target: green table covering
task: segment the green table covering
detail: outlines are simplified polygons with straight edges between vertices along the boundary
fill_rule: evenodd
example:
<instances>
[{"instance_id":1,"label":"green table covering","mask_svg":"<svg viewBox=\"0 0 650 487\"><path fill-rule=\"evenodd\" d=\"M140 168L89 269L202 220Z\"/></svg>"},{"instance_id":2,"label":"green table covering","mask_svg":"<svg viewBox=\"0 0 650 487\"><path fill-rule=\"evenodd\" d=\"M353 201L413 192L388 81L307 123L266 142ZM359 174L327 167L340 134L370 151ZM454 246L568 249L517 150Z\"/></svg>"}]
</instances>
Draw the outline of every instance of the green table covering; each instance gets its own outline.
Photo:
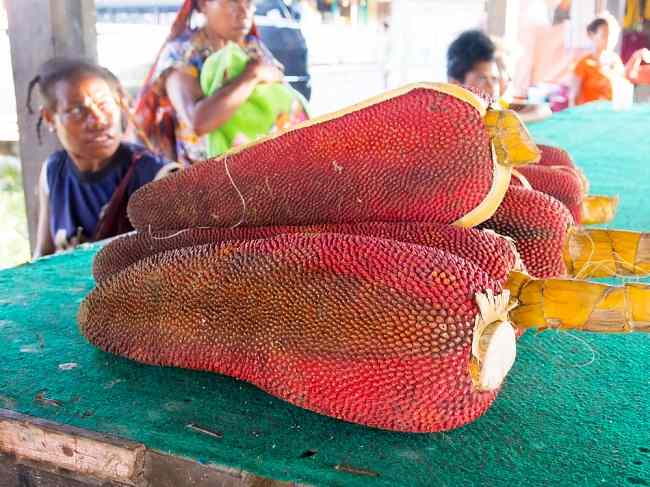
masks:
<instances>
[{"instance_id":1,"label":"green table covering","mask_svg":"<svg viewBox=\"0 0 650 487\"><path fill-rule=\"evenodd\" d=\"M529 333L519 342L518 359L498 399L484 417L461 429L441 434L401 434L372 429L326 418L280 401L247 384L213 374L145 366L97 351L80 336L74 319L81 299L92 289L91 262L99 246L84 246L76 251L0 272L0 408L140 442L150 448L203 462L242 468L262 476L320 485L427 485L446 486L503 485L650 486L650 337L643 335L603 335L555 332ZM561 113L530 128L537 141L561 145L571 152L592 182L592 193L620 194L621 208L613 226L650 230L650 163L650 105L638 106L628 112L613 112L608 104L595 104ZM220 439L186 427L191 424L223 433Z\"/></svg>"}]
</instances>

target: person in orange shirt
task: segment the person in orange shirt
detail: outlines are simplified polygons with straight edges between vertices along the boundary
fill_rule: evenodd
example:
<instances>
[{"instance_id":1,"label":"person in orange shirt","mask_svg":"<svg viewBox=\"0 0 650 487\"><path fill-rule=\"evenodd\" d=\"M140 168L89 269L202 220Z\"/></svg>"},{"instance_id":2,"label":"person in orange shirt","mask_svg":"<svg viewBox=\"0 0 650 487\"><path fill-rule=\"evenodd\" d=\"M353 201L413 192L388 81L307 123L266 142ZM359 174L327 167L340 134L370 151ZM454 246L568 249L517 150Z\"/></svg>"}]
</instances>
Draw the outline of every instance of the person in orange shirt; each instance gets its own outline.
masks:
<instances>
[{"instance_id":1,"label":"person in orange shirt","mask_svg":"<svg viewBox=\"0 0 650 487\"><path fill-rule=\"evenodd\" d=\"M615 24L615 20L604 17L598 17L587 26L587 32L594 46L594 51L582 57L575 65L571 100L577 105L599 100L613 100L613 85L617 78L621 80L625 80L625 68L620 57L614 50L618 35L618 28Z\"/></svg>"},{"instance_id":2,"label":"person in orange shirt","mask_svg":"<svg viewBox=\"0 0 650 487\"><path fill-rule=\"evenodd\" d=\"M573 95L571 99L577 105L599 100L612 100L614 89L617 84L622 88L621 84L650 84L650 49L641 49L635 52L625 65L614 49L618 39L620 29L615 19L606 13L592 21L587 28L587 32L594 46L594 51L582 57L576 64L574 68L574 79L572 89Z\"/></svg>"}]
</instances>

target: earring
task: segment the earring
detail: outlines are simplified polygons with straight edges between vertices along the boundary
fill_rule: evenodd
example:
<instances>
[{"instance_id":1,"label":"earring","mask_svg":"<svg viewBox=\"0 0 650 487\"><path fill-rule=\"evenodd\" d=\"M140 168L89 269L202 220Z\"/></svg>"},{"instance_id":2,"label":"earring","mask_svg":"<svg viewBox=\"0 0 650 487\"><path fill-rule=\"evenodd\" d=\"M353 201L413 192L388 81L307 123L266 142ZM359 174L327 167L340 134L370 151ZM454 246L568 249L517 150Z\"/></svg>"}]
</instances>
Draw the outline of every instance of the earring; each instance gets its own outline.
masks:
<instances>
[{"instance_id":1,"label":"earring","mask_svg":"<svg viewBox=\"0 0 650 487\"><path fill-rule=\"evenodd\" d=\"M53 125L48 125L48 130L50 133L54 133L55 129Z\"/></svg>"}]
</instances>

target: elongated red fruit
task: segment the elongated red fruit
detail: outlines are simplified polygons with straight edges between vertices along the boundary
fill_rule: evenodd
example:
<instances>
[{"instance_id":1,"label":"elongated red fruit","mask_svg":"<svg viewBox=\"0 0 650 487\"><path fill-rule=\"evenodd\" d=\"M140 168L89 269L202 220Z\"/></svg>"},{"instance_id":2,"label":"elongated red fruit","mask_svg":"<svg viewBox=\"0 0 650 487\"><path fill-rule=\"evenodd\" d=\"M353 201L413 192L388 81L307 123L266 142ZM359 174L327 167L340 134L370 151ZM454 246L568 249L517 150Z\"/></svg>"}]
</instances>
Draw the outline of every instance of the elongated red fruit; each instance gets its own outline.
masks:
<instances>
[{"instance_id":1,"label":"elongated red fruit","mask_svg":"<svg viewBox=\"0 0 650 487\"><path fill-rule=\"evenodd\" d=\"M582 180L576 170L563 166L548 166L532 165L519 168L517 169L527 180L534 189L554 197L564 204L570 212L576 224L581 223L582 204L585 196ZM512 184L517 184L517 179L513 177Z\"/></svg>"},{"instance_id":2,"label":"elongated red fruit","mask_svg":"<svg viewBox=\"0 0 650 487\"><path fill-rule=\"evenodd\" d=\"M542 144L536 144L541 154L538 164L544 166L561 166L578 169L570 155L567 151L559 147Z\"/></svg>"},{"instance_id":3,"label":"elongated red fruit","mask_svg":"<svg viewBox=\"0 0 650 487\"><path fill-rule=\"evenodd\" d=\"M149 184L137 191L129 201L128 214L135 228L141 231L179 230L206 226L213 227L299 225L327 223L356 223L368 221L420 221L451 224L474 212L489 200L491 209L466 226L471 226L489 217L500 202L509 180L509 170L493 160L490 140L476 96L458 87L431 84L402 89L380 98L313 121L281 134L230 152L219 158L197 164L186 170Z\"/></svg>"},{"instance_id":4,"label":"elongated red fruit","mask_svg":"<svg viewBox=\"0 0 650 487\"><path fill-rule=\"evenodd\" d=\"M533 276L540 278L564 276L567 271L564 259L564 252L568 230L573 224L573 219L567 208L555 198L538 191L515 186L510 186L502 203L493 216L479 227L492 230L498 233L512 238L527 271Z\"/></svg>"},{"instance_id":5,"label":"elongated red fruit","mask_svg":"<svg viewBox=\"0 0 650 487\"><path fill-rule=\"evenodd\" d=\"M324 234L311 236L285 235L270 239L186 248L163 253L140 261L99 286L83 302L78 315L81 330L91 343L106 351L151 364L212 371L242 379L296 405L340 419L386 429L415 432L439 431L461 426L482 415L495 398L496 390L482 392L475 386L470 371L473 333L479 311L474 296L489 289L498 294L503 286L469 261L436 249L388 240L354 236Z\"/></svg>"},{"instance_id":6,"label":"elongated red fruit","mask_svg":"<svg viewBox=\"0 0 650 487\"><path fill-rule=\"evenodd\" d=\"M252 240L280 235L301 233L306 234L334 233L391 239L440 249L474 262L495 279L502 280L506 278L508 270L517 266L517 257L513 244L504 238L493 233L471 229L464 229L447 225L420 223L390 223L370 222L358 224L336 224L309 226L279 227L239 227L234 229L212 228L197 228L178 232L144 233L130 234L112 241L96 255L93 265L93 273L96 281L100 282L142 259L165 251L200 245L232 241Z\"/></svg>"}]
</instances>

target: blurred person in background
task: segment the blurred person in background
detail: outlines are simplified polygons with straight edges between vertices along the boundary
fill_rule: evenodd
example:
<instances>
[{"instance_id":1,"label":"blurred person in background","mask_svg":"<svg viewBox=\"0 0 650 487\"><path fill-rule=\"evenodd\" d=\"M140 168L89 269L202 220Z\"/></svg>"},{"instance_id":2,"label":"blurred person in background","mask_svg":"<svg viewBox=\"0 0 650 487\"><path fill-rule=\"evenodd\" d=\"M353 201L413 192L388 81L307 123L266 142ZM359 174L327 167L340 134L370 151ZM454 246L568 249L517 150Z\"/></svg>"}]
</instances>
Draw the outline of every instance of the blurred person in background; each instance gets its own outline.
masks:
<instances>
[{"instance_id":1,"label":"blurred person in background","mask_svg":"<svg viewBox=\"0 0 650 487\"><path fill-rule=\"evenodd\" d=\"M574 75L571 94L571 99L576 106L593 101L602 100L613 100L613 83L615 79L624 77L624 66L622 60L614 50L620 30L612 19L601 16L590 22L586 28L590 40L593 46L593 51L585 55L577 61L573 69Z\"/></svg>"},{"instance_id":2,"label":"blurred person in background","mask_svg":"<svg viewBox=\"0 0 650 487\"><path fill-rule=\"evenodd\" d=\"M450 45L447 52L447 74L449 82L475 88L496 99L500 96L500 73L495 59L496 47L492 40L484 32L477 30L471 30L461 33Z\"/></svg>"},{"instance_id":3,"label":"blurred person in background","mask_svg":"<svg viewBox=\"0 0 650 487\"><path fill-rule=\"evenodd\" d=\"M497 49L497 44L480 30L470 30L462 33L450 44L447 54L447 75L450 82L473 88L489 95L504 108L516 110L524 121L529 121L539 120L550 115L550 110L547 106L522 103L511 103L509 96L511 81L511 76L506 53L503 47Z\"/></svg>"},{"instance_id":4,"label":"blurred person in background","mask_svg":"<svg viewBox=\"0 0 650 487\"><path fill-rule=\"evenodd\" d=\"M574 78L572 86L572 101L577 105L600 100L614 101L614 106L629 106L632 102L633 92L632 84L650 84L650 51L646 48L641 48L633 52L625 65L615 50L621 31L620 25L614 17L607 12L603 12L590 22L586 28L589 39L592 44L592 51L586 54L578 60L574 67Z\"/></svg>"},{"instance_id":5,"label":"blurred person in background","mask_svg":"<svg viewBox=\"0 0 650 487\"><path fill-rule=\"evenodd\" d=\"M600 100L614 100L617 95L629 98L628 103L632 101L632 87L630 82L640 83L644 82L645 69L642 70L642 63L650 61L650 52L646 49L641 49L635 52L625 66L618 54L614 50L619 38L621 29L615 18L610 14L605 12L597 17L587 25L587 33L594 49L578 60L573 69L574 77L572 85L572 100L577 105Z\"/></svg>"},{"instance_id":6,"label":"blurred person in background","mask_svg":"<svg viewBox=\"0 0 650 487\"><path fill-rule=\"evenodd\" d=\"M254 0L185 0L174 22L169 36L153 66L137 101L135 111L141 138L161 153L186 165L206 159L208 155L208 135L223 126L247 100L259 84L283 83L283 69L260 40L253 22ZM201 72L207 58L225 48L230 43L234 43L247 53L249 59L243 71L237 76L231 78L210 95L205 95L200 83ZM193 18L204 18L203 25L195 28L191 26ZM284 119L297 120L303 118L301 114L289 113ZM302 111L304 107L292 104L292 110Z\"/></svg>"}]
</instances>

